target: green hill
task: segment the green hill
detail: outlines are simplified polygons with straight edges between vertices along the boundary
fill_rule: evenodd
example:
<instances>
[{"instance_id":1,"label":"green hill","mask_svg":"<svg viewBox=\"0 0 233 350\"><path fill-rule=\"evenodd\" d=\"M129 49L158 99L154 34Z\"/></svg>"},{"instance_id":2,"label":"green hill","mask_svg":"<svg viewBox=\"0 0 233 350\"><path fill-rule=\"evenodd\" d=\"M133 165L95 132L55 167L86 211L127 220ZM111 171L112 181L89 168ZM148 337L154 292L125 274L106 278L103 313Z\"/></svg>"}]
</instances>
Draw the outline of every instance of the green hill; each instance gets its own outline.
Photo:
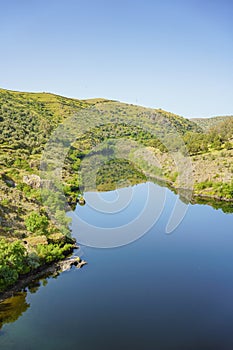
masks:
<instances>
[{"instance_id":1,"label":"green hill","mask_svg":"<svg viewBox=\"0 0 233 350\"><path fill-rule=\"evenodd\" d=\"M214 127L215 127L224 122L224 123L233 120L233 116L215 116L217 117L207 118L192 118L191 121L195 122L199 126L205 131L207 131Z\"/></svg>"},{"instance_id":2,"label":"green hill","mask_svg":"<svg viewBox=\"0 0 233 350\"><path fill-rule=\"evenodd\" d=\"M11 91L0 89L0 225L0 290L14 283L19 275L33 271L40 266L62 258L71 251L73 245L68 226L69 222L65 214L65 209L62 205L63 201L59 191L41 190L42 181L39 170L43 151L53 132L59 126L64 125L74 117L78 126L86 125L82 132L74 139L65 160L62 172L63 190L69 203L75 206L78 193L82 192L83 183L78 173L83 160L89 152L102 155L103 167L97 172L96 183L97 189L102 190L112 189L128 180L131 184L146 181L148 177L164 182L176 189L180 186L182 175L174 160L179 153L192 164L191 176L194 182L194 195L231 201L233 197L232 175L233 133L232 117L221 117L205 120L192 120L158 109L151 109L104 99L78 100L47 93L30 93ZM87 162L85 176L91 185L91 175ZM116 150L117 140L121 142L123 148ZM48 209L53 206L53 215L48 216ZM132 142L130 150L124 140ZM229 207L223 210L229 211Z\"/></svg>"}]
</instances>

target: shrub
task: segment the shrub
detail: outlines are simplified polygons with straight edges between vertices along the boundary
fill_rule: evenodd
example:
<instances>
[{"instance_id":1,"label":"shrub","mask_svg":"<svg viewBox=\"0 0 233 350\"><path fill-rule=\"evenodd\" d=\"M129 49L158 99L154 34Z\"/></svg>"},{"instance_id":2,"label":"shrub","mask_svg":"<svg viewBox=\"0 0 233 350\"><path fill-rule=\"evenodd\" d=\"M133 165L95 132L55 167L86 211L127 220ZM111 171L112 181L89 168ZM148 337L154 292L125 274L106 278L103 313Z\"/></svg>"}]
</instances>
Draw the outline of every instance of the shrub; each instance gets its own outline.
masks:
<instances>
[{"instance_id":1,"label":"shrub","mask_svg":"<svg viewBox=\"0 0 233 350\"><path fill-rule=\"evenodd\" d=\"M44 215L40 215L40 214L36 212L32 212L25 220L25 224L28 231L34 233L40 234L47 233L47 229L49 224L48 218Z\"/></svg>"},{"instance_id":2,"label":"shrub","mask_svg":"<svg viewBox=\"0 0 233 350\"><path fill-rule=\"evenodd\" d=\"M57 244L50 244L46 245L38 245L37 248L37 253L42 262L49 263L53 262L51 261L56 261L60 260L64 258L64 254L70 251L72 247L72 245L70 244L66 244L63 246L61 246Z\"/></svg>"},{"instance_id":3,"label":"shrub","mask_svg":"<svg viewBox=\"0 0 233 350\"><path fill-rule=\"evenodd\" d=\"M27 264L27 255L25 247L18 241L12 242L8 242L2 238L0 241L0 291L4 290L8 286L12 285L17 281L19 274L28 272L29 268Z\"/></svg>"}]
</instances>

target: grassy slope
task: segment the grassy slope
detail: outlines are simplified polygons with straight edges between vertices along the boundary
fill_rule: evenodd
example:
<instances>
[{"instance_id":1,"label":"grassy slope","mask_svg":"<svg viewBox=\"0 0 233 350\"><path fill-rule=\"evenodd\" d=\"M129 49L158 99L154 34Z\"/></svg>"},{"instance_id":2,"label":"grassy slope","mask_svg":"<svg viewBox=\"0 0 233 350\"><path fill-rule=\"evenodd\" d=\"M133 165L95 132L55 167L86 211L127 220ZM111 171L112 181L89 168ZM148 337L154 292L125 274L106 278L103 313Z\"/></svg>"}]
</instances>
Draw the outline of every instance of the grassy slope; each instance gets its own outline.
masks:
<instances>
[{"instance_id":1,"label":"grassy slope","mask_svg":"<svg viewBox=\"0 0 233 350\"><path fill-rule=\"evenodd\" d=\"M68 99L55 95L44 93L30 93L12 92L4 90L0 90L0 122L1 128L0 151L0 167L1 199L5 200L4 203L9 202L6 206L13 215L9 215L9 224L8 230L13 234L16 223L19 229L20 224L16 222L23 222L23 217L34 207L39 205L36 199L38 191L30 191L28 187L28 194L25 187L23 192L19 185L22 184L23 176L30 174L37 174L40 161L40 155L51 133L56 127L61 122L76 110L87 106L87 104L78 100ZM9 186L9 180L19 184L14 188ZM15 206L20 208L18 215ZM7 222L8 216L5 212L5 219ZM10 225L11 218L15 225ZM3 224L0 230L1 235L3 228Z\"/></svg>"},{"instance_id":2,"label":"grassy slope","mask_svg":"<svg viewBox=\"0 0 233 350\"><path fill-rule=\"evenodd\" d=\"M56 126L75 111L88 106L85 102L45 93L25 93L0 90L0 128L1 132L0 143L0 290L6 286L11 285L17 279L19 274L26 273L42 264L59 259L71 251L72 242L69 237L66 219L63 217L63 234L46 216L46 211L41 201L40 190L26 185L23 181L24 175L38 174L41 154L49 136ZM15 243L22 240L28 244L18 247ZM33 225L27 224L28 217L33 221Z\"/></svg>"}]
</instances>

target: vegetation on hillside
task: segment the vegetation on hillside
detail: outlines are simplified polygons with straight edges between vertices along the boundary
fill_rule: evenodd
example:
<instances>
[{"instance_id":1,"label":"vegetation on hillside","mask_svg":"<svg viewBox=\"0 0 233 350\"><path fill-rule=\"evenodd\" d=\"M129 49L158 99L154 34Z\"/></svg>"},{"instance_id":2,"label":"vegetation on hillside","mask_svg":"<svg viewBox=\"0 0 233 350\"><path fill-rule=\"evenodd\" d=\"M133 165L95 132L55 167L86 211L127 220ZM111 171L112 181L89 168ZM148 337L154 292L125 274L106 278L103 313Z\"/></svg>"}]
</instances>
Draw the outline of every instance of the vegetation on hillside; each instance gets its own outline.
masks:
<instances>
[{"instance_id":1,"label":"vegetation on hillside","mask_svg":"<svg viewBox=\"0 0 233 350\"><path fill-rule=\"evenodd\" d=\"M194 181L194 188L195 194L218 197L224 199L230 200L233 198L232 193L233 188L232 179L233 168L232 164L233 148L233 118L228 118L215 125L206 132L201 131L197 126L185 121L174 122L175 116L171 116L172 124L177 129L177 134L171 134L169 126L167 129L163 127L164 118L160 114L156 117L157 114L153 111L155 120L151 123L151 113L150 109L147 116L144 110L139 114L140 107L134 106L129 106L129 117L125 118L128 121L123 123L119 116L125 115L125 106L114 108L115 103L107 103L106 107L99 103L98 108L100 111L107 109L110 121L115 116L119 117L118 123L109 123L93 128L78 138L70 149L69 154L66 160L66 165L70 170L69 175L64 171L64 181L67 183L66 190L71 196L73 187L77 188L80 184L80 178L76 177L77 172L90 151L98 148L98 153L103 159L106 158L105 174L101 171L102 180L98 176L97 181L105 182L106 186L102 184L101 188L106 190L114 187L118 180L119 172L111 170L115 159L115 169L117 169L117 152L113 151L112 144L107 148L99 149L99 145L106 145L107 140L113 140L118 139L123 140L127 139L136 142L138 146L148 150L148 155L136 153L136 158L128 151L131 164L125 172L125 178L129 177L133 161L133 168L137 167L137 170L142 173L138 178L140 182L143 174L151 175L172 183L175 187L179 186L179 178L176 165L173 158L173 152L183 152L184 156L189 157L193 168L192 176ZM153 156L158 160L161 166L160 168L154 166L150 161ZM107 164L111 158L111 166L108 170ZM137 117L141 118L138 122L134 122ZM110 156L109 151L114 153ZM85 171L88 172L87 166Z\"/></svg>"},{"instance_id":2,"label":"vegetation on hillside","mask_svg":"<svg viewBox=\"0 0 233 350\"><path fill-rule=\"evenodd\" d=\"M39 174L39 170L41 153L51 133L55 127L76 110L88 106L85 102L67 99L62 97L44 93L40 94L13 92L5 90L0 90L0 128L1 132L0 143L0 268L0 291L12 284L18 279L19 275L27 273L46 263L60 259L70 252L74 243L70 236L68 225L69 221L64 212L58 213L61 226L65 226L63 235L57 227L46 214L46 206L41 200L41 192L39 187L31 186L24 182L24 176L29 176L33 174Z\"/></svg>"},{"instance_id":3,"label":"vegetation on hillside","mask_svg":"<svg viewBox=\"0 0 233 350\"><path fill-rule=\"evenodd\" d=\"M207 118L192 118L191 121L195 122L202 130L207 131L212 128L216 126L217 126L223 122L227 122L227 121L232 119L233 116L215 116L217 117Z\"/></svg>"}]
</instances>

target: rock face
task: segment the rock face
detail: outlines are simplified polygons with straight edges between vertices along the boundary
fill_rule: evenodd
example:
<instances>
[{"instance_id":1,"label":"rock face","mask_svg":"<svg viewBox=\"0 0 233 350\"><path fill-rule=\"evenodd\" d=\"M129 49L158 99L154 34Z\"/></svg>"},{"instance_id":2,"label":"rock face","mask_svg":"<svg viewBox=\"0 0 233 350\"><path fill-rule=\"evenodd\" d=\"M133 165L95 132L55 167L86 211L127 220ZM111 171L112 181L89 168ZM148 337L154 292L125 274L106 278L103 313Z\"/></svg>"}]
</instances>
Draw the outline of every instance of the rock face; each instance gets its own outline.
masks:
<instances>
[{"instance_id":1,"label":"rock face","mask_svg":"<svg viewBox=\"0 0 233 350\"><path fill-rule=\"evenodd\" d=\"M42 180L41 179L38 175L33 174L31 175L27 175L23 177L23 182L28 185L35 189L40 188L42 184Z\"/></svg>"},{"instance_id":2,"label":"rock face","mask_svg":"<svg viewBox=\"0 0 233 350\"><path fill-rule=\"evenodd\" d=\"M78 257L72 257L74 258L69 258L59 262L57 265L61 270L62 272L70 270L71 267L74 266L77 268L81 268L83 266L87 264L87 262Z\"/></svg>"}]
</instances>

